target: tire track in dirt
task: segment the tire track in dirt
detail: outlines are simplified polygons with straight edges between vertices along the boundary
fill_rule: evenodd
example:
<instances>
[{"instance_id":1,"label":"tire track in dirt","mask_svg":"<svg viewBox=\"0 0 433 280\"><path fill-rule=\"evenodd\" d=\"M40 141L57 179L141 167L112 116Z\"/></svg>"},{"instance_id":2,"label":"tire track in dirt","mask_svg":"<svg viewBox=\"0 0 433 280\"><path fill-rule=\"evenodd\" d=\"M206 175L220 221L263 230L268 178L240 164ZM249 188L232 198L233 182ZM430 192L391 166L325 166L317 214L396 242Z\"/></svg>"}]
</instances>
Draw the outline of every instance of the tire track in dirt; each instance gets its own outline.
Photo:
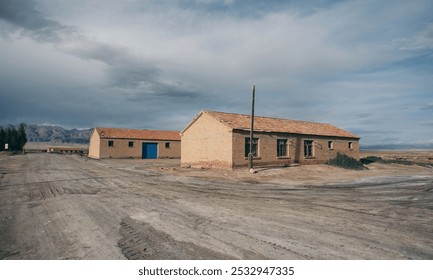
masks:
<instances>
[{"instance_id":1,"label":"tire track in dirt","mask_svg":"<svg viewBox=\"0 0 433 280\"><path fill-rule=\"evenodd\" d=\"M171 236L161 231L157 230L149 224L141 221L135 220L129 217L127 217L122 219L119 231L123 238L117 243L122 250L122 253L129 259L142 259L146 260L157 259L173 259L177 260L198 259L233 259L233 257L197 245L189 242L177 241Z\"/></svg>"},{"instance_id":2,"label":"tire track in dirt","mask_svg":"<svg viewBox=\"0 0 433 280\"><path fill-rule=\"evenodd\" d=\"M86 186L74 188L68 188L60 186L56 186L52 184L48 183L47 185L46 183L29 190L27 196L27 202L39 201L54 198L65 195L93 195L99 192L99 189L97 188L86 187Z\"/></svg>"},{"instance_id":3,"label":"tire track in dirt","mask_svg":"<svg viewBox=\"0 0 433 280\"><path fill-rule=\"evenodd\" d=\"M10 184L0 184L0 187L7 187L26 186L35 184L48 183L57 183L68 182L81 181L88 180L109 179L127 179L131 177L140 177L137 175L127 175L123 176L103 176L87 177L68 179L54 180L40 181L28 182L24 183Z\"/></svg>"},{"instance_id":4,"label":"tire track in dirt","mask_svg":"<svg viewBox=\"0 0 433 280\"><path fill-rule=\"evenodd\" d=\"M390 176L337 184L315 185L311 183L300 185L287 181L241 181L226 174L229 178L190 177L152 171L147 161L123 160L88 160L81 157L44 154L0 158L0 259L138 259L373 259L430 259L433 255L431 244L433 195L433 175L422 173L424 177L403 176L395 178ZM287 170L290 176L299 170Z\"/></svg>"},{"instance_id":5,"label":"tire track in dirt","mask_svg":"<svg viewBox=\"0 0 433 280\"><path fill-rule=\"evenodd\" d=\"M21 254L20 253L19 251L14 251L12 252L8 251L0 250L0 260L1 260L11 257Z\"/></svg>"}]
</instances>

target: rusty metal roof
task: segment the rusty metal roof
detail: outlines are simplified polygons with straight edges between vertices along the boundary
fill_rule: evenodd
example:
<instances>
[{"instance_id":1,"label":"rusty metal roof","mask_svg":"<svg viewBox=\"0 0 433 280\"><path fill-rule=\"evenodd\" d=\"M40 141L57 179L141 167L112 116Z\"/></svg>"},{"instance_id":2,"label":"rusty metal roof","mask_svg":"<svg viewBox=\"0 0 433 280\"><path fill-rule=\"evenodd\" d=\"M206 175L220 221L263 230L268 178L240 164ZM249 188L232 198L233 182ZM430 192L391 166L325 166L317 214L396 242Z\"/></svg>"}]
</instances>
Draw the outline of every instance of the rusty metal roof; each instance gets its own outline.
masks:
<instances>
[{"instance_id":1,"label":"rusty metal roof","mask_svg":"<svg viewBox=\"0 0 433 280\"><path fill-rule=\"evenodd\" d=\"M287 133L307 135L342 137L359 139L360 137L330 124L313 122L266 117L256 116L254 118L254 131L261 132L270 132ZM233 129L244 130L249 131L250 129L251 116L249 115L209 111L202 111L198 117L202 114L207 114L213 117L220 122Z\"/></svg>"},{"instance_id":2,"label":"rusty metal roof","mask_svg":"<svg viewBox=\"0 0 433 280\"><path fill-rule=\"evenodd\" d=\"M181 141L179 132L175 131L155 130L126 129L120 128L105 128L97 127L95 129L101 138L110 139L128 139L151 140L160 140Z\"/></svg>"}]
</instances>

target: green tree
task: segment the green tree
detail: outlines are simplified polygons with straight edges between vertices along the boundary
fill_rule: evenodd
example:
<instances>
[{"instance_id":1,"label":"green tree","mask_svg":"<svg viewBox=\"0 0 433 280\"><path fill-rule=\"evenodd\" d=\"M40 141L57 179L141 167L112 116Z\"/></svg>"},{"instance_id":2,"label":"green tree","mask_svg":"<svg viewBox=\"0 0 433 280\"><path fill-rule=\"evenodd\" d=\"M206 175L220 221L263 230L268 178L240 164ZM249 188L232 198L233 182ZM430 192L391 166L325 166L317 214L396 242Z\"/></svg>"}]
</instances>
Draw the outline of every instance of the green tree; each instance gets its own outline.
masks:
<instances>
[{"instance_id":1,"label":"green tree","mask_svg":"<svg viewBox=\"0 0 433 280\"><path fill-rule=\"evenodd\" d=\"M7 142L5 142L9 144L9 150L12 151L16 151L18 147L18 134L17 130L13 127L12 128L8 127L6 131L7 137Z\"/></svg>"},{"instance_id":2,"label":"green tree","mask_svg":"<svg viewBox=\"0 0 433 280\"><path fill-rule=\"evenodd\" d=\"M0 151L4 151L4 147L6 142L6 131L2 128L4 127L0 127Z\"/></svg>"},{"instance_id":3,"label":"green tree","mask_svg":"<svg viewBox=\"0 0 433 280\"><path fill-rule=\"evenodd\" d=\"M27 141L27 139L25 129L25 124L23 123L22 122L19 126L17 133L17 150L22 150Z\"/></svg>"},{"instance_id":4,"label":"green tree","mask_svg":"<svg viewBox=\"0 0 433 280\"><path fill-rule=\"evenodd\" d=\"M5 129L2 127L0 127L0 151L4 151L5 149L5 144L8 144L8 150L11 151L18 151L22 150L27 141L27 139L25 131L25 125L26 124L22 123L19 126L18 130L14 127L8 127Z\"/></svg>"}]
</instances>

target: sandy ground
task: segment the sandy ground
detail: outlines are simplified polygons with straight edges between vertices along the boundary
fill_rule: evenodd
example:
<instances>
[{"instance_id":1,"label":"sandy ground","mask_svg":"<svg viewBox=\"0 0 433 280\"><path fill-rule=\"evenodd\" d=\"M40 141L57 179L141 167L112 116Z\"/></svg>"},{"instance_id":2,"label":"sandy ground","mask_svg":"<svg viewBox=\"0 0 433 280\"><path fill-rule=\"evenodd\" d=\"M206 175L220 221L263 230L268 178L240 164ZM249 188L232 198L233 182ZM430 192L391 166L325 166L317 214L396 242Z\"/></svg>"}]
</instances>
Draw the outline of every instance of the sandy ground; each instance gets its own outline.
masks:
<instances>
[{"instance_id":1,"label":"sandy ground","mask_svg":"<svg viewBox=\"0 0 433 280\"><path fill-rule=\"evenodd\" d=\"M178 168L179 160L91 160L75 155L41 154L28 154L12 156L0 155L0 259L310 259L433 259L433 169L414 165L370 163L369 170L351 171L325 165L258 169L256 174L250 174L244 169L228 171L185 169ZM431 153L424 154L428 162Z\"/></svg>"},{"instance_id":2,"label":"sandy ground","mask_svg":"<svg viewBox=\"0 0 433 280\"><path fill-rule=\"evenodd\" d=\"M393 177L405 175L422 174L432 174L433 170L433 151L361 151L361 157L366 157L371 156L380 157L386 160L393 160L406 161L413 164L409 166L401 164L370 164L365 166L369 169L365 171L351 170L343 169L324 164L320 165L311 165L288 167L277 166L265 167L255 167L255 174L251 174L244 168L232 170L199 169L191 168L179 168L179 162L175 160L159 161L149 162L145 167L135 166L136 169L145 168L150 168L154 170L179 176L184 176L231 181L240 181L254 183L276 183L294 186L309 184L320 185L328 183L347 182L364 178L375 177L389 176ZM117 163L131 164L129 160L126 161L118 160ZM424 167L429 165L431 169Z\"/></svg>"}]
</instances>

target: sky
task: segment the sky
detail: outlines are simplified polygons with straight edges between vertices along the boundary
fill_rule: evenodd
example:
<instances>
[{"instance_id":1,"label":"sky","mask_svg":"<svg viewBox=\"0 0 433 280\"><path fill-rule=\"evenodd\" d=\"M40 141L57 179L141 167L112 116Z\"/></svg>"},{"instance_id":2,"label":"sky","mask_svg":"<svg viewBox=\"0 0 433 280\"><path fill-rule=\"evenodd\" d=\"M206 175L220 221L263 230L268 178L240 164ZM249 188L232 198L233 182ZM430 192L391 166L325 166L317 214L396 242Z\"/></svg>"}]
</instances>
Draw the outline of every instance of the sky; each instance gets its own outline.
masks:
<instances>
[{"instance_id":1,"label":"sky","mask_svg":"<svg viewBox=\"0 0 433 280\"><path fill-rule=\"evenodd\" d=\"M256 84L255 115L329 123L359 135L363 146L382 145L409 145L433 147L433 0L413 0L312 1L304 0L285 1L197 0L124 0L0 0L0 124L18 123L59 125L68 128L88 128L97 126L154 129L181 130L202 110L210 110L249 114L251 110L251 87Z\"/></svg>"}]
</instances>

